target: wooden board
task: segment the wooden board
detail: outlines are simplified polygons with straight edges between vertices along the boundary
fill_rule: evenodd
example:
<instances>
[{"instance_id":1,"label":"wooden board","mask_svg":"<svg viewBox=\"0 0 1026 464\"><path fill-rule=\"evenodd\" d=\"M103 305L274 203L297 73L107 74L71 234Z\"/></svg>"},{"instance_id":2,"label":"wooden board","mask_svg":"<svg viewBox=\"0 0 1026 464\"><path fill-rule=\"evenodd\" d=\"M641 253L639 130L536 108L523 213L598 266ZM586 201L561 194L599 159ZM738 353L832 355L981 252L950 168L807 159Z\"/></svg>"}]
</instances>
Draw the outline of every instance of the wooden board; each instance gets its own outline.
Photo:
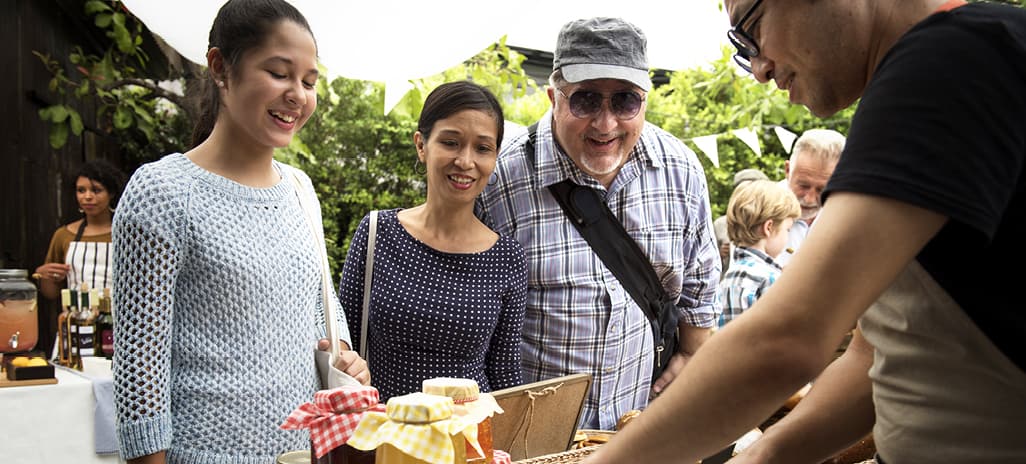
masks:
<instances>
[{"instance_id":1,"label":"wooden board","mask_svg":"<svg viewBox=\"0 0 1026 464\"><path fill-rule=\"evenodd\" d=\"M56 378L37 379L25 380L8 380L5 373L0 379L0 388L7 387L18 387L25 386L44 385L57 384L58 382Z\"/></svg>"},{"instance_id":2,"label":"wooden board","mask_svg":"<svg viewBox=\"0 0 1026 464\"><path fill-rule=\"evenodd\" d=\"M505 413L492 416L493 441L495 448L508 452L513 461L567 451L572 444L582 409L591 381L590 374L575 374L491 392Z\"/></svg>"}]
</instances>

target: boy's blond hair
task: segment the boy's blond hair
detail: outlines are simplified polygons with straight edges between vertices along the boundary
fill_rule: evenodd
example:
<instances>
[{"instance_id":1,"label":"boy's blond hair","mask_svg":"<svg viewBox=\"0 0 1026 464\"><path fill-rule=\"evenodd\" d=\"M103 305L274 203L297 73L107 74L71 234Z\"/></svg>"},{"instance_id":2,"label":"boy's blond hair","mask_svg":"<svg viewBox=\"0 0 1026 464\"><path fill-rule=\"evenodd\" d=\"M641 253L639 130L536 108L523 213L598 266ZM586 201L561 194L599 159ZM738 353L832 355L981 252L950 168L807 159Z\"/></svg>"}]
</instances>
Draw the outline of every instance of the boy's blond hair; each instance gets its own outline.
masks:
<instances>
[{"instance_id":1,"label":"boy's blond hair","mask_svg":"<svg viewBox=\"0 0 1026 464\"><path fill-rule=\"evenodd\" d=\"M774 230L778 229L786 218L798 219L801 213L799 202L795 196L790 190L774 181L766 180L753 180L740 185L731 195L727 209L727 229L729 238L737 246L753 246L765 237L761 230L764 223L768 220L774 220Z\"/></svg>"}]
</instances>

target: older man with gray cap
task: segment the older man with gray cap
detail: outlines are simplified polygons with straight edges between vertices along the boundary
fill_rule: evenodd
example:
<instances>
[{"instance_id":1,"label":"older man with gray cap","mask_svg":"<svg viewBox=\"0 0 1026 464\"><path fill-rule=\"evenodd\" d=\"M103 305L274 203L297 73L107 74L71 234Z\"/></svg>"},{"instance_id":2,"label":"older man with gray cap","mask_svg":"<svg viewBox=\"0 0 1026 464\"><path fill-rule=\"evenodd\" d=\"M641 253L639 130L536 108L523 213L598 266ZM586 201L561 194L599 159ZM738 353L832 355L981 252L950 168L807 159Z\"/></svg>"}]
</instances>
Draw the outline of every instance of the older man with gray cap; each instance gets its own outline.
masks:
<instances>
[{"instance_id":1,"label":"older man with gray cap","mask_svg":"<svg viewBox=\"0 0 1026 464\"><path fill-rule=\"evenodd\" d=\"M705 175L695 154L674 136L645 121L646 98L651 86L644 34L637 27L619 18L592 18L568 22L559 33L548 94L553 108L525 134L504 145L495 170L498 179L479 196L479 215L498 232L516 237L528 254L529 275L526 319L523 331L522 358L525 381L535 381L580 372L591 373L593 380L580 426L612 430L622 414L646 407L650 397L662 391L708 336L718 316L714 300L721 266L713 234ZM653 332L643 311L571 223L547 187L565 181L594 189L648 258L667 294L677 303L673 317L679 321L679 348L657 379L653 379Z\"/></svg>"}]
</instances>

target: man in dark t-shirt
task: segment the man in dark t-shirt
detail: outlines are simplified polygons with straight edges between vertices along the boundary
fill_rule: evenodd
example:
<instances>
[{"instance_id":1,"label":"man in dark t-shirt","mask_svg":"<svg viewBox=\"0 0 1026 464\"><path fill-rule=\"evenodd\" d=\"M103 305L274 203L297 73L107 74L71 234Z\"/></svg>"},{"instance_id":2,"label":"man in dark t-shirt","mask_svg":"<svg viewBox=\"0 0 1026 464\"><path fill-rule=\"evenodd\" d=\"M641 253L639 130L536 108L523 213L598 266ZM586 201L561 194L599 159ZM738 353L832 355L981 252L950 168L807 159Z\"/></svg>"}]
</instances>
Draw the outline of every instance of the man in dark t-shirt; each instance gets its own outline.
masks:
<instances>
[{"instance_id":1,"label":"man in dark t-shirt","mask_svg":"<svg viewBox=\"0 0 1026 464\"><path fill-rule=\"evenodd\" d=\"M872 431L880 463L1023 463L1026 451L1026 307L1019 293L1020 273L995 271L1026 261L1026 210L1023 172L1026 161L1026 9L958 0L726 0L737 63L761 82L771 81L819 117L829 116L861 99L840 161L824 192L825 203L817 224L774 286L751 309L705 343L681 374L690 381L673 384L649 409L586 462L693 462L716 451L768 417L798 387L815 377L814 387L798 406L732 463L821 462ZM841 336L857 322L858 328L845 356L826 366Z\"/></svg>"}]
</instances>

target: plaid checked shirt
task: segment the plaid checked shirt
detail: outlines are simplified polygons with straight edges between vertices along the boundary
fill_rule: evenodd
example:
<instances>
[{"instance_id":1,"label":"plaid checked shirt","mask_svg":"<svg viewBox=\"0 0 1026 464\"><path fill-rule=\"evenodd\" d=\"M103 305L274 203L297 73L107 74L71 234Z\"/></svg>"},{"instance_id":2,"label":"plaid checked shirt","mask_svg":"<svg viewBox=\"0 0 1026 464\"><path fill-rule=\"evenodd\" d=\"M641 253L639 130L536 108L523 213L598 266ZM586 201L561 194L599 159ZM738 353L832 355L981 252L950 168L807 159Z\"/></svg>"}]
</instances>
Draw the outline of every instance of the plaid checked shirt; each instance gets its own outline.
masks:
<instances>
[{"instance_id":1,"label":"plaid checked shirt","mask_svg":"<svg viewBox=\"0 0 1026 464\"><path fill-rule=\"evenodd\" d=\"M529 270L526 320L523 328L522 361L525 383L574 373L587 372L593 376L580 427L613 430L620 415L632 409L642 409L647 406L653 357L652 331L646 316L569 221L546 187L568 178L598 190L616 217L648 256L670 297L677 296L682 321L698 327L714 327L718 316L714 298L720 273L720 261L713 233L705 174L695 154L674 136L653 125L646 124L637 145L608 191L591 177L580 171L569 157L557 148L551 134L551 111L538 123L534 162L530 163L525 149L526 133L505 143L496 166L497 183L487 187L478 200L478 215L498 232L516 238L526 251Z\"/></svg>"},{"instance_id":2,"label":"plaid checked shirt","mask_svg":"<svg viewBox=\"0 0 1026 464\"><path fill-rule=\"evenodd\" d=\"M718 323L719 327L723 327L727 323L736 318L753 305L756 300L779 278L782 268L780 264L762 251L752 248L738 246L733 251L732 263L724 275L719 285L718 301L722 311Z\"/></svg>"}]
</instances>

